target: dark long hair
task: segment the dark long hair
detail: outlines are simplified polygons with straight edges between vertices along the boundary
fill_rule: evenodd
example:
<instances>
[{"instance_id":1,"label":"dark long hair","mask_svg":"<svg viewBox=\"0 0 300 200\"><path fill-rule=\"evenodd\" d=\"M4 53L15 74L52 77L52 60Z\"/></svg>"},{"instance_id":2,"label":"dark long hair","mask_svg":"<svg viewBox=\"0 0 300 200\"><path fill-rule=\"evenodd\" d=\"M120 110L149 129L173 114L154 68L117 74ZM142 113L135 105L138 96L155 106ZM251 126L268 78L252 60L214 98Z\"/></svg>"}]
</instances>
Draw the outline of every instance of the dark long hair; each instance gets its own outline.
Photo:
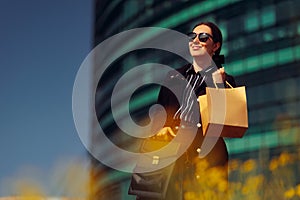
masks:
<instances>
[{"instance_id":1,"label":"dark long hair","mask_svg":"<svg viewBox=\"0 0 300 200\"><path fill-rule=\"evenodd\" d=\"M220 55L220 53L222 45L223 39L221 31L217 25L211 22L201 22L197 24L193 27L194 30L197 26L204 25L205 25L211 28L213 39L214 43L220 42L220 47L213 53L215 53L212 58L219 69L221 66L222 68L222 64L224 64L225 58L224 60L224 55Z\"/></svg>"}]
</instances>

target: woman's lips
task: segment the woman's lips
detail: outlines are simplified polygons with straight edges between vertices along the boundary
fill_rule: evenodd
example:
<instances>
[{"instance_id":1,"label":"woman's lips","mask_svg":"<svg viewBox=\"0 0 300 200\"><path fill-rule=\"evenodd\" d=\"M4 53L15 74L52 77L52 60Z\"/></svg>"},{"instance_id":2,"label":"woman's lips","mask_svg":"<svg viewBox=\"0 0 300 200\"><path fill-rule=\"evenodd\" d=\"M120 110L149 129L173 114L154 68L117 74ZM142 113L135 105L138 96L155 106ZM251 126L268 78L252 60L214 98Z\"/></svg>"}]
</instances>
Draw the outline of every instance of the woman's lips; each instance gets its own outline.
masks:
<instances>
[{"instance_id":1,"label":"woman's lips","mask_svg":"<svg viewBox=\"0 0 300 200\"><path fill-rule=\"evenodd\" d=\"M202 46L198 45L193 45L192 48L194 50L198 50L202 48Z\"/></svg>"}]
</instances>

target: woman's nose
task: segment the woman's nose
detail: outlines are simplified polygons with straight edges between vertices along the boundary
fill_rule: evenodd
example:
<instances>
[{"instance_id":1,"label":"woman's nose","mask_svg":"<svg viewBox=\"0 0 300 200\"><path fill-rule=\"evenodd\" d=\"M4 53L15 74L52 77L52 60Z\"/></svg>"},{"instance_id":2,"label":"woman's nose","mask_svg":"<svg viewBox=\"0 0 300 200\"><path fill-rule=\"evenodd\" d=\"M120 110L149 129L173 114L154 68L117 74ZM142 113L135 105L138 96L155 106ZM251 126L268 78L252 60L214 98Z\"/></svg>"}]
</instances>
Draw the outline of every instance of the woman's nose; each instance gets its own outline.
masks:
<instances>
[{"instance_id":1,"label":"woman's nose","mask_svg":"<svg viewBox=\"0 0 300 200\"><path fill-rule=\"evenodd\" d=\"M200 43L198 36L198 34L193 40L194 43Z\"/></svg>"}]
</instances>

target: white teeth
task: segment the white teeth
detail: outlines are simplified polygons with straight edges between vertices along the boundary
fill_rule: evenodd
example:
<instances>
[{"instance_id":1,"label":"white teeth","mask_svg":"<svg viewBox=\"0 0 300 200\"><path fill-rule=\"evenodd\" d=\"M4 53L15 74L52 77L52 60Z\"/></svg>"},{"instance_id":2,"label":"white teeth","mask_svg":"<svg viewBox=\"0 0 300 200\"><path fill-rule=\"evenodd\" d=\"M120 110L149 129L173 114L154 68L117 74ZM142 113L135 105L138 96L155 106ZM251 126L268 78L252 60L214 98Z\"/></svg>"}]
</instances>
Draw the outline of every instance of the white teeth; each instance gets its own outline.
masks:
<instances>
[{"instance_id":1,"label":"white teeth","mask_svg":"<svg viewBox=\"0 0 300 200\"><path fill-rule=\"evenodd\" d=\"M202 46L192 46L193 49L198 49L202 48Z\"/></svg>"}]
</instances>

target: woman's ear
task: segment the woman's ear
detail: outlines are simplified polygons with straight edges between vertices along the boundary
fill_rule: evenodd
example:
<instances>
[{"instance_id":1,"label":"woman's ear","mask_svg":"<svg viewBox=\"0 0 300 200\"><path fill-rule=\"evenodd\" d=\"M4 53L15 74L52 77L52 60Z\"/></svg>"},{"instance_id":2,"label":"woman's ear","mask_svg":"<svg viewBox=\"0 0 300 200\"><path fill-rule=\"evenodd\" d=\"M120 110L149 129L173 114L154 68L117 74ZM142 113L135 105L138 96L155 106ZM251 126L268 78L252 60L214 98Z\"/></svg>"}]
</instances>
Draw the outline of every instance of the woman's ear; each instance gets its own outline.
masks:
<instances>
[{"instance_id":1,"label":"woman's ear","mask_svg":"<svg viewBox=\"0 0 300 200\"><path fill-rule=\"evenodd\" d=\"M213 52L217 51L220 47L220 42L216 42L218 43L214 43Z\"/></svg>"}]
</instances>

